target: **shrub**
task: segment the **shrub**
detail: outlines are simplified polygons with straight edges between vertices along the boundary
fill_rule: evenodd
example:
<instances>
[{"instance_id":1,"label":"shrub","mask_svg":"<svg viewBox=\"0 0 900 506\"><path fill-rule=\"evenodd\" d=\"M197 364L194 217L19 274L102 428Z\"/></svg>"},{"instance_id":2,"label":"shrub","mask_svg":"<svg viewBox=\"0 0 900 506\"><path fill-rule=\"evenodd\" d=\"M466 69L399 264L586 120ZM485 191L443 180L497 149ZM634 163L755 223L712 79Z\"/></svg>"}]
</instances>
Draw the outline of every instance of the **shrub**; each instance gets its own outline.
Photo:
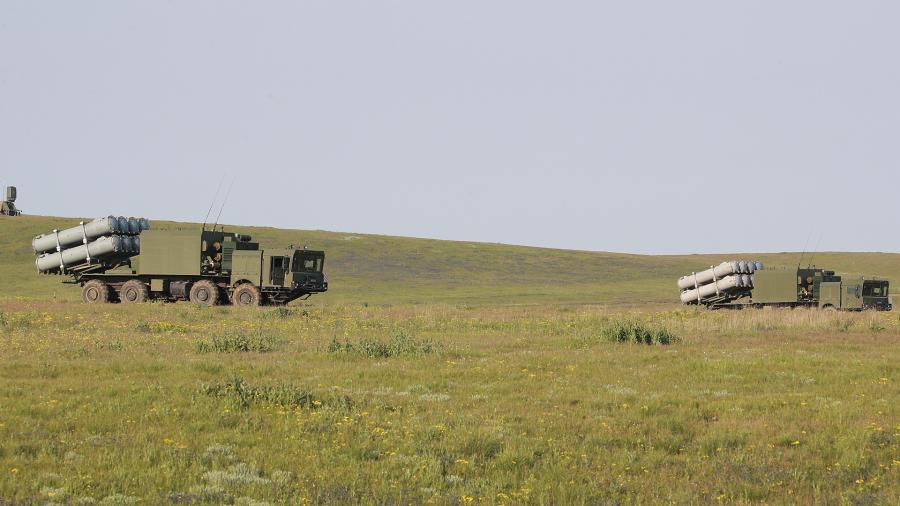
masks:
<instances>
[{"instance_id":1,"label":"shrub","mask_svg":"<svg viewBox=\"0 0 900 506\"><path fill-rule=\"evenodd\" d=\"M200 392L209 396L226 400L239 408L248 408L254 404L266 404L275 405L287 408L304 408L311 409L326 405L345 408L349 408L352 404L349 398L345 396L326 399L315 398L311 391L306 388L289 384L283 384L256 386L248 384L241 376L234 376L223 383L207 384L201 385Z\"/></svg>"},{"instance_id":2,"label":"shrub","mask_svg":"<svg viewBox=\"0 0 900 506\"><path fill-rule=\"evenodd\" d=\"M181 334L187 333L190 329L186 324L164 321L156 321L152 322L146 321L140 321L135 324L135 329L141 332L147 333L160 334L166 333Z\"/></svg>"},{"instance_id":3,"label":"shrub","mask_svg":"<svg viewBox=\"0 0 900 506\"><path fill-rule=\"evenodd\" d=\"M612 319L601 328L601 335L605 340L613 342L630 342L638 344L645 344L649 345L654 344L667 345L681 341L679 337L665 327L651 325L634 318Z\"/></svg>"},{"instance_id":4,"label":"shrub","mask_svg":"<svg viewBox=\"0 0 900 506\"><path fill-rule=\"evenodd\" d=\"M868 329L873 333L878 333L886 330L886 326L879 320L874 319L869 322Z\"/></svg>"},{"instance_id":5,"label":"shrub","mask_svg":"<svg viewBox=\"0 0 900 506\"><path fill-rule=\"evenodd\" d=\"M382 341L372 338L364 338L355 343L348 341L342 342L334 338L328 348L328 353L343 354L353 354L370 358L385 358L405 356L418 356L437 353L443 350L443 345L430 339L418 339L409 335L404 332L400 332L387 341Z\"/></svg>"},{"instance_id":6,"label":"shrub","mask_svg":"<svg viewBox=\"0 0 900 506\"><path fill-rule=\"evenodd\" d=\"M198 352L203 353L210 353L214 352L221 353L254 352L263 353L274 351L279 344L279 340L273 336L257 334L253 335L239 334L226 334L221 336L214 336L211 341L198 341L197 346Z\"/></svg>"},{"instance_id":7,"label":"shrub","mask_svg":"<svg viewBox=\"0 0 900 506\"><path fill-rule=\"evenodd\" d=\"M832 326L838 331L842 333L846 333L851 330L855 323L855 321L851 319L847 318L839 318L831 321Z\"/></svg>"},{"instance_id":8,"label":"shrub","mask_svg":"<svg viewBox=\"0 0 900 506\"><path fill-rule=\"evenodd\" d=\"M36 311L6 313L0 312L0 326L7 327L20 330L29 328L38 324L43 321L47 321L52 317L47 313L40 313Z\"/></svg>"},{"instance_id":9,"label":"shrub","mask_svg":"<svg viewBox=\"0 0 900 506\"><path fill-rule=\"evenodd\" d=\"M293 318L298 316L308 318L310 315L308 311L303 309L295 308L284 306L278 306L271 310L261 314L261 317L265 319L286 319Z\"/></svg>"},{"instance_id":10,"label":"shrub","mask_svg":"<svg viewBox=\"0 0 900 506\"><path fill-rule=\"evenodd\" d=\"M214 486L224 487L228 488L240 486L263 484L267 484L272 481L262 477L258 469L244 463L239 463L229 467L227 470L215 470L204 473L203 480Z\"/></svg>"},{"instance_id":11,"label":"shrub","mask_svg":"<svg viewBox=\"0 0 900 506\"><path fill-rule=\"evenodd\" d=\"M266 317L281 319L286 319L291 317L297 314L295 310L284 306L280 306L265 314Z\"/></svg>"}]
</instances>

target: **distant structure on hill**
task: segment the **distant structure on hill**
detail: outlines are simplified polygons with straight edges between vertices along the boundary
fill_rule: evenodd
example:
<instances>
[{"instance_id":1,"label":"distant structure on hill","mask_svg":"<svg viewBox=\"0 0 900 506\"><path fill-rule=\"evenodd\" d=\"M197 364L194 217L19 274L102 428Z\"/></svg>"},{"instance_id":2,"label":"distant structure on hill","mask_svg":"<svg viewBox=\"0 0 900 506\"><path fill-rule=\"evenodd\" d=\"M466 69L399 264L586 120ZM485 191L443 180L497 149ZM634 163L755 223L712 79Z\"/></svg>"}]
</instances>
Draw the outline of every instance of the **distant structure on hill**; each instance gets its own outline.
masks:
<instances>
[{"instance_id":1,"label":"distant structure on hill","mask_svg":"<svg viewBox=\"0 0 900 506\"><path fill-rule=\"evenodd\" d=\"M0 206L0 215L13 216L19 216L22 212L16 208L15 203L17 192L16 187L12 186L5 187L5 199Z\"/></svg>"}]
</instances>

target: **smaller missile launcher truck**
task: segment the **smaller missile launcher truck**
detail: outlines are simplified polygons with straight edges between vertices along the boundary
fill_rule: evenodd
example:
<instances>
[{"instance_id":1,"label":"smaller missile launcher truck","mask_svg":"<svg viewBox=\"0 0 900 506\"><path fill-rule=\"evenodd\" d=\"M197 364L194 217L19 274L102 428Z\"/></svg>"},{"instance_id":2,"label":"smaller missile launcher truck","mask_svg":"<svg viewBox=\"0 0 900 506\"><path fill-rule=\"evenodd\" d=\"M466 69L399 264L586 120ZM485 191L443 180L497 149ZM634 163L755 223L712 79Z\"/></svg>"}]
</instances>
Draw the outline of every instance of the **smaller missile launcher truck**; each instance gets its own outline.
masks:
<instances>
[{"instance_id":1,"label":"smaller missile launcher truck","mask_svg":"<svg viewBox=\"0 0 900 506\"><path fill-rule=\"evenodd\" d=\"M826 310L839 310L858 311L867 310L888 311L892 309L889 281L873 277L835 275L834 271L812 267L791 269L764 268L760 262L732 261L680 278L678 282L682 304L700 304L710 309L756 307L808 307Z\"/></svg>"},{"instance_id":2,"label":"smaller missile launcher truck","mask_svg":"<svg viewBox=\"0 0 900 506\"><path fill-rule=\"evenodd\" d=\"M36 237L31 245L38 254L36 265L40 273L69 275L71 279L66 282L81 285L84 303L136 303L154 300L168 301L187 300L201 305L232 304L238 306L280 305L326 291L328 284L324 271L324 252L290 248L263 250L250 236L218 230L151 230L147 220L109 216L73 228Z\"/></svg>"},{"instance_id":3,"label":"smaller missile launcher truck","mask_svg":"<svg viewBox=\"0 0 900 506\"><path fill-rule=\"evenodd\" d=\"M12 186L5 187L5 199L0 204L0 215L13 216L19 216L22 212L16 208L15 203L17 196L17 192L16 187Z\"/></svg>"}]
</instances>

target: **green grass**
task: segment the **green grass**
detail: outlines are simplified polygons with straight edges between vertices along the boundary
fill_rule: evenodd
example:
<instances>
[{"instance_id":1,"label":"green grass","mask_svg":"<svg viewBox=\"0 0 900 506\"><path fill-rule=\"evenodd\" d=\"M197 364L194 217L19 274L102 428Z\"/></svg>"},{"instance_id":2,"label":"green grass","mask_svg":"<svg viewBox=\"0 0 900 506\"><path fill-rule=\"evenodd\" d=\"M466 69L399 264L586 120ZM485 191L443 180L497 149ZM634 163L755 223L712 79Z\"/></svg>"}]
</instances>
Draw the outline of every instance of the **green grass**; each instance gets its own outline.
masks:
<instances>
[{"instance_id":1,"label":"green grass","mask_svg":"<svg viewBox=\"0 0 900 506\"><path fill-rule=\"evenodd\" d=\"M0 496L13 503L80 498L134 497L150 503L189 502L209 504L254 499L280 504L413 503L545 504L698 502L767 503L895 503L900 497L900 373L900 321L895 314L831 314L812 311L662 311L623 313L593 306L463 308L449 305L366 307L358 304L306 306L289 315L276 315L276 310L242 311L168 304L99 307L37 302L3 303L0 407ZM283 336L275 352L201 353L196 344L235 327L257 335ZM665 329L682 339L664 347L607 339L609 327L623 321L642 328ZM336 353L330 347L334 341L357 344L366 340L396 346L398 353ZM431 342L448 347L442 352L422 353L420 345Z\"/></svg>"},{"instance_id":2,"label":"green grass","mask_svg":"<svg viewBox=\"0 0 900 506\"><path fill-rule=\"evenodd\" d=\"M0 219L0 467L0 504L355 504L657 504L661 503L896 504L900 502L900 323L897 313L827 313L809 310L702 311L676 305L675 277L730 257L760 258L769 263L796 263L795 254L662 257L580 252L318 232L244 228L266 245L303 244L327 250L332 292L290 307L247 310L174 304L86 306L77 302L79 289L34 272L29 236L74 222L63 218ZM900 279L900 256L888 254L818 254L820 266Z\"/></svg>"}]
</instances>

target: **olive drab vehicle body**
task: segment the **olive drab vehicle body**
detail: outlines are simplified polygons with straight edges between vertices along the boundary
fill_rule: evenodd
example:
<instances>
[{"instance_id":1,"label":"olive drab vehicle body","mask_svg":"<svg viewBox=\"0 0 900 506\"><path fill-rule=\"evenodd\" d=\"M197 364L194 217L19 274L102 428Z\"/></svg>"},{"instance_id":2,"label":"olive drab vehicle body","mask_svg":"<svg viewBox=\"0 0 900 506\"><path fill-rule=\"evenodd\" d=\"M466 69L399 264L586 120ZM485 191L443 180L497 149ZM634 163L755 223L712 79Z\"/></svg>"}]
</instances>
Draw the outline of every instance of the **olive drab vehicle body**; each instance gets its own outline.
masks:
<instances>
[{"instance_id":1,"label":"olive drab vehicle body","mask_svg":"<svg viewBox=\"0 0 900 506\"><path fill-rule=\"evenodd\" d=\"M701 304L711 309L754 307L809 307L831 310L861 311L865 310L892 311L892 303L889 280L872 277L838 275L833 271L813 267L803 268L764 268L760 268L752 272L744 283L726 283L733 275L722 277L712 276L713 281L708 281L709 276L702 276L716 269L722 273L721 266L713 267L710 271L683 277L679 281L679 286L682 290L682 303L687 304ZM699 276L705 283L692 289L686 281ZM710 289L713 283L718 285Z\"/></svg>"},{"instance_id":2,"label":"olive drab vehicle body","mask_svg":"<svg viewBox=\"0 0 900 506\"><path fill-rule=\"evenodd\" d=\"M834 271L815 268L802 268L800 269L765 269L754 273L754 285L749 302L755 305L810 306L825 309L848 310L892 310L889 281L873 277L849 276L836 275Z\"/></svg>"},{"instance_id":3,"label":"olive drab vehicle body","mask_svg":"<svg viewBox=\"0 0 900 506\"><path fill-rule=\"evenodd\" d=\"M87 303L114 302L132 303L153 300L175 301L186 300L205 305L228 303L241 306L278 305L327 291L328 285L324 270L325 252L297 248L263 249L247 235L216 230L149 230L149 221L145 230L141 230L131 240L139 239L139 247L130 249L107 247L103 249L90 249L105 240L118 237L115 233L96 239L96 234L109 234L112 227L103 223L103 228L96 232L96 223L103 219L81 226L84 246L63 248L57 247L58 253L48 250L37 259L39 272L71 275L70 283L81 284L83 299ZM73 243L71 232L77 228L54 233L58 244L61 239ZM38 236L34 242L36 251L49 245L46 236ZM84 254L75 255L77 248L85 248ZM65 263L65 256L69 251L70 264Z\"/></svg>"}]
</instances>

